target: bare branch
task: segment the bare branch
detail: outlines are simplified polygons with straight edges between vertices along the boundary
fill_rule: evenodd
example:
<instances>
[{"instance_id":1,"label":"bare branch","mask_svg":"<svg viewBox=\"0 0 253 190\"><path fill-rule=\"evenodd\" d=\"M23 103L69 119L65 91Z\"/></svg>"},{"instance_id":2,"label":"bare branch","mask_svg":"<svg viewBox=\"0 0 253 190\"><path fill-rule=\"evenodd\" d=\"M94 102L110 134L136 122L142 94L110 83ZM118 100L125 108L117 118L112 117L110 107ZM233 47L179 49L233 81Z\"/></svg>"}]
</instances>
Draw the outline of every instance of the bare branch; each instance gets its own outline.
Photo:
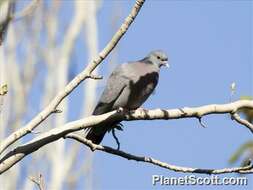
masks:
<instances>
[{"instance_id":1,"label":"bare branch","mask_svg":"<svg viewBox=\"0 0 253 190\"><path fill-rule=\"evenodd\" d=\"M36 8L40 2L42 0L34 0L32 1L31 1L29 5L28 5L22 10L14 15L13 15L11 19L14 20L18 20L23 18L31 14Z\"/></svg>"},{"instance_id":2,"label":"bare branch","mask_svg":"<svg viewBox=\"0 0 253 190\"><path fill-rule=\"evenodd\" d=\"M194 168L184 167L173 165L163 162L160 161L150 157L142 156L137 156L120 150L111 148L111 147L93 144L91 141L86 139L79 135L75 134L72 133L65 136L66 138L70 138L76 140L81 143L84 144L93 150L98 150L111 154L119 156L125 158L129 160L133 160L141 162L143 162L158 166L166 169L175 171L176 172L192 173L207 174L216 174L235 173L239 173L248 171L253 169L253 165L250 163L248 166L231 168L215 169L208 169ZM253 173L253 171L250 172Z\"/></svg>"},{"instance_id":3,"label":"bare branch","mask_svg":"<svg viewBox=\"0 0 253 190\"><path fill-rule=\"evenodd\" d=\"M241 118L238 113L234 113L232 114L231 114L233 119L237 121L239 123L245 126L253 133L253 124L244 119Z\"/></svg>"},{"instance_id":4,"label":"bare branch","mask_svg":"<svg viewBox=\"0 0 253 190\"><path fill-rule=\"evenodd\" d=\"M139 120L146 119L144 120L165 119L173 119L188 118L193 117L197 118L201 118L206 115L215 114L233 114L235 113L242 108L248 108L253 109L253 101L251 100L240 100L231 103L225 104L215 104L207 105L199 107L188 108L183 108L167 110L158 109L154 110L147 110L144 112L137 110L131 113L131 111L129 114L125 115L125 119L128 120ZM253 125L246 121L243 122L238 122L241 124L245 126L252 132L253 132Z\"/></svg>"},{"instance_id":5,"label":"bare branch","mask_svg":"<svg viewBox=\"0 0 253 190\"><path fill-rule=\"evenodd\" d=\"M6 36L6 32L12 16L14 11L14 4L15 4L14 2L10 2L6 1L7 2L1 2L0 11L0 46L1 46L5 36Z\"/></svg>"},{"instance_id":6,"label":"bare branch","mask_svg":"<svg viewBox=\"0 0 253 190\"><path fill-rule=\"evenodd\" d=\"M22 19L24 17L30 14L34 11L41 0L34 0L27 6L21 11L15 14L14 13L15 1L9 0L10 1L2 2L1 4L0 11L0 45L2 44L3 40L4 37L8 26L11 21L16 20ZM3 11L5 15L2 15L1 11L2 13Z\"/></svg>"},{"instance_id":7,"label":"bare branch","mask_svg":"<svg viewBox=\"0 0 253 190\"><path fill-rule=\"evenodd\" d=\"M30 180L38 186L39 190L45 190L45 187L43 178L42 173L41 175L40 173L38 178L32 176L28 178L30 179Z\"/></svg>"},{"instance_id":8,"label":"bare branch","mask_svg":"<svg viewBox=\"0 0 253 190\"><path fill-rule=\"evenodd\" d=\"M114 48L122 37L126 32L136 17L140 10L145 0L136 0L135 5L126 19L119 29L112 38L111 40L106 46L99 54L99 55L92 60L85 69L74 78L63 90L59 92L56 96L49 104L49 105L36 116L27 124L23 127L9 136L1 143L0 148L0 154L8 147L15 142L24 136L29 133L47 118L51 115L64 98L70 94L81 82L90 77L92 72L107 56Z\"/></svg>"},{"instance_id":9,"label":"bare branch","mask_svg":"<svg viewBox=\"0 0 253 190\"><path fill-rule=\"evenodd\" d=\"M60 127L52 129L40 135L29 142L23 145L17 147L13 150L7 153L0 161L0 174L7 170L26 156L44 146L45 145L55 141L63 137L69 133L73 132L90 127L94 126L102 122L104 122L115 118L119 116L119 112L117 111L113 111L99 116L91 116L84 119L83 119L68 123Z\"/></svg>"},{"instance_id":10,"label":"bare branch","mask_svg":"<svg viewBox=\"0 0 253 190\"><path fill-rule=\"evenodd\" d=\"M60 127L52 129L40 135L29 142L23 145L19 146L5 155L0 161L0 174L7 170L22 159L27 155L37 150L43 146L64 137L69 133L84 129L84 128L93 127L98 125L102 126L101 124L109 121L118 120L145 120L164 119L162 120L185 118L193 117L194 118L203 116L209 114L234 113L239 109L244 108L249 108L253 109L253 101L247 100L241 100L226 104L207 105L205 106L190 108L183 108L183 112L179 109L163 110L159 109L151 110L145 110L145 112L140 110L132 111L129 112L121 109L117 110L104 114L96 116L91 116L83 119L68 123Z\"/></svg>"}]
</instances>

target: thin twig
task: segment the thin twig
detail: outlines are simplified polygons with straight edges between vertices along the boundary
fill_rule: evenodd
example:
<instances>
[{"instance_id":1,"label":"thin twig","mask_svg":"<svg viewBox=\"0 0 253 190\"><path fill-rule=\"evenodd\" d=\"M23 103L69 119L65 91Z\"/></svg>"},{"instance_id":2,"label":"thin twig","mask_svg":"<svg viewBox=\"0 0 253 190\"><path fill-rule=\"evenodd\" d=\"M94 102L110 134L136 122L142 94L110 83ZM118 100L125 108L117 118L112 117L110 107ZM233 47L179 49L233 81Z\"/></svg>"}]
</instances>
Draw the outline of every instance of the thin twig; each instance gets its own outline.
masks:
<instances>
[{"instance_id":1,"label":"thin twig","mask_svg":"<svg viewBox=\"0 0 253 190\"><path fill-rule=\"evenodd\" d=\"M200 124L203 128L207 128L203 122L202 119L202 117L198 117L198 120Z\"/></svg>"},{"instance_id":2,"label":"thin twig","mask_svg":"<svg viewBox=\"0 0 253 190\"><path fill-rule=\"evenodd\" d=\"M253 133L253 124L244 119L242 119L238 113L234 113L230 115L232 116L232 118L239 123L245 126L246 127Z\"/></svg>"},{"instance_id":3,"label":"thin twig","mask_svg":"<svg viewBox=\"0 0 253 190\"><path fill-rule=\"evenodd\" d=\"M120 150L105 146L93 144L91 141L79 135L75 134L72 133L65 136L67 138L73 139L83 144L94 150L97 150L105 152L111 154L119 156L125 158L129 160L133 160L147 163L170 170L172 170L178 172L190 173L209 174L216 174L235 173L239 173L246 172L253 169L253 166L251 162L248 166L231 168L215 169L210 169L194 168L184 167L173 165L163 162L160 161L150 157L142 156L137 156Z\"/></svg>"},{"instance_id":4,"label":"thin twig","mask_svg":"<svg viewBox=\"0 0 253 190\"><path fill-rule=\"evenodd\" d=\"M17 13L12 16L11 19L17 21L15 20L19 20L29 15L36 9L39 4L41 0L34 0L32 1L31 1L29 5L27 5L24 9Z\"/></svg>"},{"instance_id":5,"label":"thin twig","mask_svg":"<svg viewBox=\"0 0 253 190\"><path fill-rule=\"evenodd\" d=\"M45 187L43 178L42 173L41 175L40 173L38 178L32 176L28 178L30 179L30 180L38 186L39 190L45 190Z\"/></svg>"}]
</instances>

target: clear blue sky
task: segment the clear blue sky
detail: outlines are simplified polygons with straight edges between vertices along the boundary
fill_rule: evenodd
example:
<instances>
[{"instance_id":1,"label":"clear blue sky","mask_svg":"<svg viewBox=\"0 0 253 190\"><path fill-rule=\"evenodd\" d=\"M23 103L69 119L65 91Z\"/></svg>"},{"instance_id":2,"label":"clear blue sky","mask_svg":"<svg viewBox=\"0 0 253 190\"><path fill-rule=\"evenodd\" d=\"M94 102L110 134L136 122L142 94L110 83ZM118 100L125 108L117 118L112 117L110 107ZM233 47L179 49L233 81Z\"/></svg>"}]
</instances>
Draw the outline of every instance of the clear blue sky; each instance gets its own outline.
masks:
<instances>
[{"instance_id":1,"label":"clear blue sky","mask_svg":"<svg viewBox=\"0 0 253 190\"><path fill-rule=\"evenodd\" d=\"M252 1L171 1L151 1L146 2L134 23L119 44L119 63L142 58L150 51L154 49L162 49L169 54L171 67L161 71L159 84L154 95L148 99L144 106L149 109L158 108L168 109L189 106L198 106L215 103L229 103L230 89L230 84L236 81L237 88L234 100L243 95L253 95L252 38L253 8ZM196 119L186 119L166 121L150 121L124 122L124 131L116 133L120 139L122 150L139 155L150 156L175 165L192 167L209 168L220 168L229 167L228 160L232 153L243 143L253 138L251 133L244 127L232 121L228 115L214 115L202 118L208 128L202 128ZM162 186L151 186L151 176L155 174L171 177L188 175L170 171L143 163L139 163L96 151L94 158L94 189L162 189ZM115 4L120 5L122 11L120 22L127 16L134 2L126 1L104 1L99 14L99 46L101 50L113 34L111 26L111 18ZM241 189L238 186L175 186L166 188L176 189ZM81 70L84 56L83 48L77 48L75 58ZM117 147L111 135L107 135L102 144ZM101 75L108 76L107 70L108 58L100 68ZM242 189L253 189L253 175L248 175L250 185L241 188ZM76 99L74 107L78 107L81 101ZM78 97L79 89L71 96ZM103 88L99 87L98 96ZM224 176L238 176L236 175L220 175ZM74 115L70 119L76 119Z\"/></svg>"}]
</instances>

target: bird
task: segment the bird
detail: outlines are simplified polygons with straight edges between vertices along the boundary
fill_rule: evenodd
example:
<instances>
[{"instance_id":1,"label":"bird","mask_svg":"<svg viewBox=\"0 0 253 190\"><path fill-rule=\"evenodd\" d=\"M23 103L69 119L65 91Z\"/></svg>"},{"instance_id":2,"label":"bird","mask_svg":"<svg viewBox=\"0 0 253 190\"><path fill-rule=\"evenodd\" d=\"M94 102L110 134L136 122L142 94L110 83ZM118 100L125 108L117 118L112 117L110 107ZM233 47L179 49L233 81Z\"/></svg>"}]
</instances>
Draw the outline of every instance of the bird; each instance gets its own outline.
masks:
<instances>
[{"instance_id":1,"label":"bird","mask_svg":"<svg viewBox=\"0 0 253 190\"><path fill-rule=\"evenodd\" d=\"M111 74L108 79L104 90L92 114L93 115L100 115L121 108L129 110L134 110L140 107L148 98L152 94L154 90L157 85L159 78L159 74L160 68L164 66L169 67L167 54L162 50L154 50L142 59L138 61L134 61L121 64L116 67ZM118 127L121 121L117 120L118 121L113 121L107 122L102 125L98 125L91 128L86 129L86 139L91 140L95 144L100 144L104 137L106 133Z\"/></svg>"}]
</instances>

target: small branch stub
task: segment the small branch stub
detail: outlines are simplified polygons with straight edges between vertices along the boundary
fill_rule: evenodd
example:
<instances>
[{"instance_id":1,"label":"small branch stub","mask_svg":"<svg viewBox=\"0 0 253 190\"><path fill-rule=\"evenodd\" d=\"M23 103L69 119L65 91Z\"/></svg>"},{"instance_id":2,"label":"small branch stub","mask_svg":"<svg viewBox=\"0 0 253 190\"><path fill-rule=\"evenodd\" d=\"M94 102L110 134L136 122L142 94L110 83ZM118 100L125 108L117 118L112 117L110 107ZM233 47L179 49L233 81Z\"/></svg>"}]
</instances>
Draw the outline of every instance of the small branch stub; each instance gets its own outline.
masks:
<instances>
[{"instance_id":1,"label":"small branch stub","mask_svg":"<svg viewBox=\"0 0 253 190\"><path fill-rule=\"evenodd\" d=\"M89 76L88 74L88 78L94 79L95 80L99 80L103 79L103 76L90 74Z\"/></svg>"}]
</instances>

